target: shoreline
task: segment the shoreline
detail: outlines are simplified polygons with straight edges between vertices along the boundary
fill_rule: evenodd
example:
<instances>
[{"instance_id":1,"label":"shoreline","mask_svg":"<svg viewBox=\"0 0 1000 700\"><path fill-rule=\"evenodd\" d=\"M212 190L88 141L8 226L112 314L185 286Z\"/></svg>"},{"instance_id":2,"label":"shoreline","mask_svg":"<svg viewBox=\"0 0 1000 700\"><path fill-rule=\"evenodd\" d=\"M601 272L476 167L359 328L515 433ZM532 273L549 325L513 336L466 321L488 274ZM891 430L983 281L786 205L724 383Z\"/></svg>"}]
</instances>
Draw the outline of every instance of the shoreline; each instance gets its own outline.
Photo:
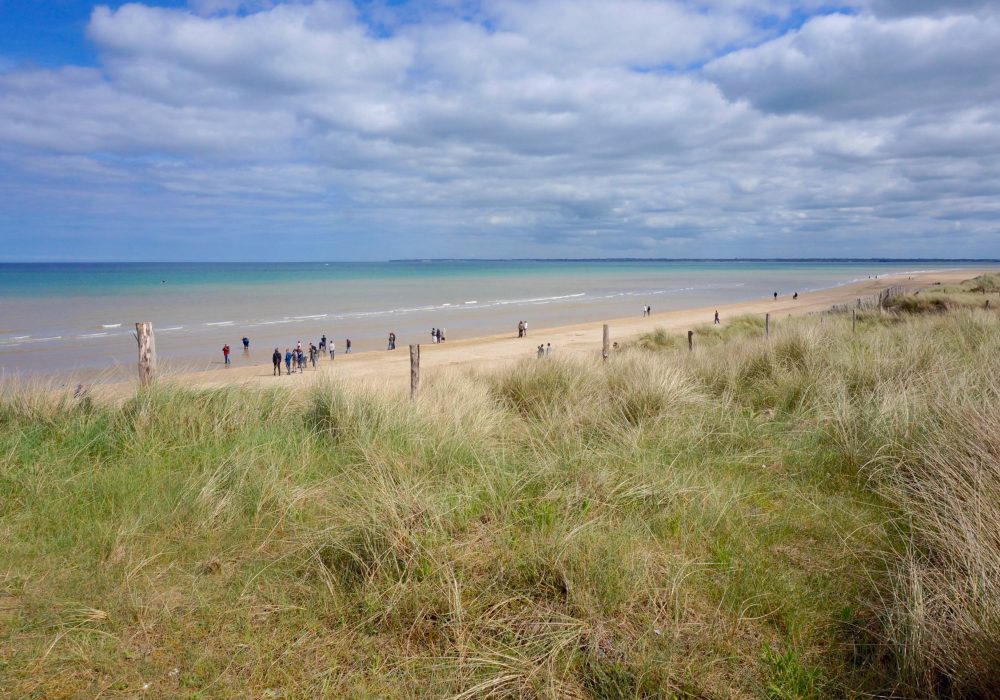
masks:
<instances>
[{"instance_id":1,"label":"shoreline","mask_svg":"<svg viewBox=\"0 0 1000 700\"><path fill-rule=\"evenodd\" d=\"M421 343L421 371L424 377L444 369L475 369L485 366L494 367L536 356L537 343L551 343L553 354L575 356L592 355L600 357L603 325L609 324L612 342L628 341L644 333L661 328L669 332L682 332L700 325L711 324L717 308L723 325L734 316L769 313L776 324L783 318L828 311L832 306L875 295L888 288L901 287L907 292L929 288L936 283L953 284L996 269L983 267L904 273L802 293L797 300L787 296L660 312L647 317L634 316L547 327L534 327L529 317L529 336L519 339L514 328L511 332L447 341L441 344ZM235 385L261 387L268 386L294 386L301 389L329 379L404 391L409 384L409 356L406 345L399 345L395 351L378 350L344 354L340 350L334 361L322 356L315 371L310 365L304 374L273 376L269 353L266 362L226 367L220 362L210 369L171 371L168 363L160 368L161 381L190 388L205 389ZM46 386L52 392L72 391L81 380L79 373L57 373L25 380L3 377L4 385ZM136 380L84 381L94 396L111 398L126 396L135 390Z\"/></svg>"}]
</instances>

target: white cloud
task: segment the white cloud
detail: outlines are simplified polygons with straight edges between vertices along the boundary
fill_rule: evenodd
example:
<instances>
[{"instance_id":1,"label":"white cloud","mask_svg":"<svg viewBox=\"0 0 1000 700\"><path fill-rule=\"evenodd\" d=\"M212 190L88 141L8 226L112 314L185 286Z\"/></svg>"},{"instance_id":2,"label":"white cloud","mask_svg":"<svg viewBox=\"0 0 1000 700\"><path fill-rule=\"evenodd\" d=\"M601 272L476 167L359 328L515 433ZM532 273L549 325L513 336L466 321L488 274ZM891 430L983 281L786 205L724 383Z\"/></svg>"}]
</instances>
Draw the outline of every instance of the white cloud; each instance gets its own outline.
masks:
<instances>
[{"instance_id":1,"label":"white cloud","mask_svg":"<svg viewBox=\"0 0 1000 700\"><path fill-rule=\"evenodd\" d=\"M796 255L901 254L997 254L994 198L1000 191L1000 72L993 46L1000 44L997 14L891 17L884 2L874 12L816 17L781 37L774 27L820 2L742 0L490 1L366 7L362 16L348 1L274 4L200 0L188 11L135 4L95 10L87 32L102 56L98 69L14 70L0 74L0 209L37 224L74 219L101 235L102 226L171 226L174 239L214 232L211 242L238 235L245 255L258 258L276 227L342 257L421 255ZM947 222L947 244L927 236Z\"/></svg>"}]
</instances>

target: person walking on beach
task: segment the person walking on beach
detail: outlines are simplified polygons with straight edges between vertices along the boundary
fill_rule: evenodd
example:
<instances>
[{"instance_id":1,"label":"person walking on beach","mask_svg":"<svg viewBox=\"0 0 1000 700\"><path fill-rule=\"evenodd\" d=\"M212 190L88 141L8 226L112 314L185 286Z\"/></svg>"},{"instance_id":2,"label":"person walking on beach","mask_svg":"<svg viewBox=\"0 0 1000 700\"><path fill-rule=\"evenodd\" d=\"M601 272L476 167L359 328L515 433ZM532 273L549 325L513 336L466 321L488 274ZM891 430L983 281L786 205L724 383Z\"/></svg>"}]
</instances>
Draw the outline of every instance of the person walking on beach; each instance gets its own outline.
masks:
<instances>
[{"instance_id":1,"label":"person walking on beach","mask_svg":"<svg viewBox=\"0 0 1000 700\"><path fill-rule=\"evenodd\" d=\"M777 300L778 296L778 293L775 291L773 294L774 299Z\"/></svg>"},{"instance_id":2,"label":"person walking on beach","mask_svg":"<svg viewBox=\"0 0 1000 700\"><path fill-rule=\"evenodd\" d=\"M390 332L388 338L388 345L387 350L391 351L395 350L396 342L396 336L394 332Z\"/></svg>"},{"instance_id":3,"label":"person walking on beach","mask_svg":"<svg viewBox=\"0 0 1000 700\"><path fill-rule=\"evenodd\" d=\"M304 351L300 348L297 353L297 357L299 369L300 373L304 373L306 366L306 357Z\"/></svg>"},{"instance_id":4,"label":"person walking on beach","mask_svg":"<svg viewBox=\"0 0 1000 700\"><path fill-rule=\"evenodd\" d=\"M319 348L318 348L320 352L325 351L327 346L327 338L324 333L320 339Z\"/></svg>"},{"instance_id":5,"label":"person walking on beach","mask_svg":"<svg viewBox=\"0 0 1000 700\"><path fill-rule=\"evenodd\" d=\"M230 365L230 352L231 352L229 344L225 344L222 350L224 357L224 363L226 366Z\"/></svg>"},{"instance_id":6,"label":"person walking on beach","mask_svg":"<svg viewBox=\"0 0 1000 700\"><path fill-rule=\"evenodd\" d=\"M250 342L248 337L244 336L242 339L243 346L244 348L244 352L248 352L249 348Z\"/></svg>"},{"instance_id":7,"label":"person walking on beach","mask_svg":"<svg viewBox=\"0 0 1000 700\"><path fill-rule=\"evenodd\" d=\"M523 321L519 321L517 326L518 334L518 338L523 338L524 334L524 328Z\"/></svg>"},{"instance_id":8,"label":"person walking on beach","mask_svg":"<svg viewBox=\"0 0 1000 700\"><path fill-rule=\"evenodd\" d=\"M544 355L545 350L544 346L541 343L537 348L537 357L541 359Z\"/></svg>"},{"instance_id":9,"label":"person walking on beach","mask_svg":"<svg viewBox=\"0 0 1000 700\"><path fill-rule=\"evenodd\" d=\"M720 325L720 318L718 310L716 310L714 314L714 325Z\"/></svg>"},{"instance_id":10,"label":"person walking on beach","mask_svg":"<svg viewBox=\"0 0 1000 700\"><path fill-rule=\"evenodd\" d=\"M522 322L523 326L523 331L524 337L528 337L528 322L524 321Z\"/></svg>"},{"instance_id":11,"label":"person walking on beach","mask_svg":"<svg viewBox=\"0 0 1000 700\"><path fill-rule=\"evenodd\" d=\"M796 291L793 295L793 300L797 300L798 298L798 294Z\"/></svg>"},{"instance_id":12,"label":"person walking on beach","mask_svg":"<svg viewBox=\"0 0 1000 700\"><path fill-rule=\"evenodd\" d=\"M315 370L316 368L317 357L319 353L318 348L310 341L309 348L309 360Z\"/></svg>"},{"instance_id":13,"label":"person walking on beach","mask_svg":"<svg viewBox=\"0 0 1000 700\"><path fill-rule=\"evenodd\" d=\"M546 343L545 354L545 356L549 356L551 353L552 348L551 347L551 343Z\"/></svg>"},{"instance_id":14,"label":"person walking on beach","mask_svg":"<svg viewBox=\"0 0 1000 700\"><path fill-rule=\"evenodd\" d=\"M286 369L286 375L290 375L293 371L292 366L292 362L293 356L290 349L286 348L284 358Z\"/></svg>"},{"instance_id":15,"label":"person walking on beach","mask_svg":"<svg viewBox=\"0 0 1000 700\"><path fill-rule=\"evenodd\" d=\"M438 331L439 338L439 342L445 342L446 337L445 336L445 329L441 327Z\"/></svg>"},{"instance_id":16,"label":"person walking on beach","mask_svg":"<svg viewBox=\"0 0 1000 700\"><path fill-rule=\"evenodd\" d=\"M273 367L273 375L281 376L281 366L282 356L277 346L274 350L272 357Z\"/></svg>"},{"instance_id":17,"label":"person walking on beach","mask_svg":"<svg viewBox=\"0 0 1000 700\"><path fill-rule=\"evenodd\" d=\"M347 337L345 344L345 353L350 355L352 346L351 339Z\"/></svg>"},{"instance_id":18,"label":"person walking on beach","mask_svg":"<svg viewBox=\"0 0 1000 700\"><path fill-rule=\"evenodd\" d=\"M436 328L432 328L431 330L431 334L432 344L438 342L437 337L437 332Z\"/></svg>"},{"instance_id":19,"label":"person walking on beach","mask_svg":"<svg viewBox=\"0 0 1000 700\"><path fill-rule=\"evenodd\" d=\"M335 360L335 341L332 339L330 339L329 344L329 352L331 361Z\"/></svg>"}]
</instances>

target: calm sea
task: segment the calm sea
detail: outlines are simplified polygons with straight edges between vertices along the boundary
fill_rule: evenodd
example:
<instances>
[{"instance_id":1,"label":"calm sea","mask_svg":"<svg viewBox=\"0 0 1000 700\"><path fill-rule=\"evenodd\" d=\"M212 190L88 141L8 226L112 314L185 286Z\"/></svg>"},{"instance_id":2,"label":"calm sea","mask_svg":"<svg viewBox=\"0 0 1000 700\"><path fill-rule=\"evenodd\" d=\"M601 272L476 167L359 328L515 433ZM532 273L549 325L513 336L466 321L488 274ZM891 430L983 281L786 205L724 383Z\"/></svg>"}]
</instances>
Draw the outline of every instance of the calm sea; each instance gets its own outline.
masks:
<instances>
[{"instance_id":1,"label":"calm sea","mask_svg":"<svg viewBox=\"0 0 1000 700\"><path fill-rule=\"evenodd\" d=\"M871 276L960 267L960 263L922 262L446 261L376 263L0 264L0 365L7 376L99 369L132 373L135 356L134 323L143 319L154 323L158 355L180 366L202 369L222 363L221 345L231 344L236 362L265 362L274 348L317 339L323 334L335 339L342 351L345 338L351 338L355 351L383 349L388 332L396 332L399 345L428 341L431 327L444 327L449 339L510 331L523 319L534 328L639 314L642 305L649 304L657 311L725 303L836 286ZM251 339L251 354L244 357L240 340L245 335Z\"/></svg>"}]
</instances>

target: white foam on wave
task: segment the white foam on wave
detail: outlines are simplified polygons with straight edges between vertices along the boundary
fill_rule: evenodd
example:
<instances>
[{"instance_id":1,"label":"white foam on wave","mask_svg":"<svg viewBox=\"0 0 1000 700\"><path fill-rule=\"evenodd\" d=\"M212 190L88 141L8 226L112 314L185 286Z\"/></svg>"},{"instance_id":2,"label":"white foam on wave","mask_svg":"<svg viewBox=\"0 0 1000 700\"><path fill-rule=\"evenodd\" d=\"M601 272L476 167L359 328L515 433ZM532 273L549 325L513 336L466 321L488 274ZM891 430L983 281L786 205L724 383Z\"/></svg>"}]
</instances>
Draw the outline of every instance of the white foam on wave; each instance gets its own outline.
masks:
<instances>
[{"instance_id":1,"label":"white foam on wave","mask_svg":"<svg viewBox=\"0 0 1000 700\"><path fill-rule=\"evenodd\" d=\"M120 328L122 324L120 323L117 323L113 324L102 324L102 326L100 327L107 329Z\"/></svg>"},{"instance_id":2,"label":"white foam on wave","mask_svg":"<svg viewBox=\"0 0 1000 700\"><path fill-rule=\"evenodd\" d=\"M109 336L109 333L105 332L101 332L99 333L82 334L75 337L82 339L87 339L105 337Z\"/></svg>"},{"instance_id":3,"label":"white foam on wave","mask_svg":"<svg viewBox=\"0 0 1000 700\"><path fill-rule=\"evenodd\" d=\"M294 316L293 318L297 320L304 320L326 318L329 314L315 314L313 315Z\"/></svg>"},{"instance_id":4,"label":"white foam on wave","mask_svg":"<svg viewBox=\"0 0 1000 700\"><path fill-rule=\"evenodd\" d=\"M206 323L203 325L210 326L232 326L236 322L230 321L225 321L221 322L212 322Z\"/></svg>"},{"instance_id":5,"label":"white foam on wave","mask_svg":"<svg viewBox=\"0 0 1000 700\"><path fill-rule=\"evenodd\" d=\"M172 331L181 330L185 327L183 326L176 326L172 327L168 327L160 329L159 330L163 332L168 331Z\"/></svg>"},{"instance_id":6,"label":"white foam on wave","mask_svg":"<svg viewBox=\"0 0 1000 700\"><path fill-rule=\"evenodd\" d=\"M475 300L470 300L472 301L465 301L464 303L468 305L476 304L479 302Z\"/></svg>"}]
</instances>

